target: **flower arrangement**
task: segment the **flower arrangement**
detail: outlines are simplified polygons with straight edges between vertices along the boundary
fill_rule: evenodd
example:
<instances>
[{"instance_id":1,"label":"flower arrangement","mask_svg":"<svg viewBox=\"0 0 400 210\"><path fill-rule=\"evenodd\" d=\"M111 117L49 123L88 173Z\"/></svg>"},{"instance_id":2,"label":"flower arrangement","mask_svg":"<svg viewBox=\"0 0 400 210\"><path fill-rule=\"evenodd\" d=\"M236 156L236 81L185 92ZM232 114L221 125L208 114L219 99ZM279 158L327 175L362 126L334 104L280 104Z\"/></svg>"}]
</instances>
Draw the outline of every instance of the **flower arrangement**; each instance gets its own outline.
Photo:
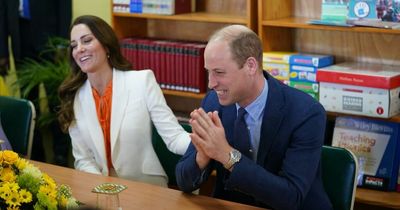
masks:
<instances>
[{"instance_id":1,"label":"flower arrangement","mask_svg":"<svg viewBox=\"0 0 400 210\"><path fill-rule=\"evenodd\" d=\"M49 176L45 173L42 172L36 167L25 159L19 157L17 153L9 150L0 151L0 209L14 210L17 209L32 209L36 210L47 209L51 210L56 209L73 209L78 207L78 202L72 195L70 187L63 185L57 186L56 182Z\"/></svg>"}]
</instances>

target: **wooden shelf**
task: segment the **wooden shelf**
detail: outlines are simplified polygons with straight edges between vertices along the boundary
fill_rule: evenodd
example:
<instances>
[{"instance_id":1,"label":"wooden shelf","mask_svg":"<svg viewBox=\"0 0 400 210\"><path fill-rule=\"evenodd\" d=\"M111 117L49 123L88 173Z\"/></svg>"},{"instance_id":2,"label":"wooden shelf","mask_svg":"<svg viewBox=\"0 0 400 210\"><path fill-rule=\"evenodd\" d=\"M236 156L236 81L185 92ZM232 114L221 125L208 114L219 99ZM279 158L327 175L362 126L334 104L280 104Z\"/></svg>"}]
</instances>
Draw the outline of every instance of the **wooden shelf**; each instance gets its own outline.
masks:
<instances>
[{"instance_id":1,"label":"wooden shelf","mask_svg":"<svg viewBox=\"0 0 400 210\"><path fill-rule=\"evenodd\" d=\"M163 88L162 92L163 90L164 95L175 96L187 98L199 99L203 99L203 98L205 95L205 93L195 93L179 91L169 90L164 90Z\"/></svg>"},{"instance_id":2,"label":"wooden shelf","mask_svg":"<svg viewBox=\"0 0 400 210\"><path fill-rule=\"evenodd\" d=\"M398 192L387 192L372 190L361 188L357 188L355 201L359 203L363 203L378 206L395 209L400 209L400 193Z\"/></svg>"},{"instance_id":3,"label":"wooden shelf","mask_svg":"<svg viewBox=\"0 0 400 210\"><path fill-rule=\"evenodd\" d=\"M216 23L242 24L245 25L247 24L247 18L242 16L236 15L230 15L213 13L201 12L196 12L194 13L189 13L174 15L167 15L145 14L123 13L114 13L112 14L116 17L121 17L140 18L145 19L166 20L171 20L188 21Z\"/></svg>"},{"instance_id":4,"label":"wooden shelf","mask_svg":"<svg viewBox=\"0 0 400 210\"><path fill-rule=\"evenodd\" d=\"M382 118L372 117L357 115L348 114L344 113L332 112L327 112L328 118L335 118L339 116L350 116L362 118L367 118L375 120L389 121L390 122L400 123L400 115L397 115L390 118Z\"/></svg>"},{"instance_id":5,"label":"wooden shelf","mask_svg":"<svg viewBox=\"0 0 400 210\"><path fill-rule=\"evenodd\" d=\"M260 23L264 26L280 27L289 28L309 29L322 30L330 30L337 31L354 32L375 33L396 34L400 34L400 30L387 29L368 27L343 27L337 26L319 25L311 24L307 23L313 18L294 17L291 17L287 18L283 18L271 20L265 20Z\"/></svg>"},{"instance_id":6,"label":"wooden shelf","mask_svg":"<svg viewBox=\"0 0 400 210\"><path fill-rule=\"evenodd\" d=\"M181 40L199 42L206 42L211 34L215 31L227 25L234 24L245 25L257 32L257 2L254 0L200 0L195 2L195 11L191 13L187 13L171 15L124 13L111 11L112 25L119 39L130 37L139 37L160 39ZM164 95L168 105L175 112L189 113L200 106L201 101L205 95L204 93L199 94L179 91L167 90L163 90ZM111 8L113 8L113 0L110 0Z\"/></svg>"}]
</instances>

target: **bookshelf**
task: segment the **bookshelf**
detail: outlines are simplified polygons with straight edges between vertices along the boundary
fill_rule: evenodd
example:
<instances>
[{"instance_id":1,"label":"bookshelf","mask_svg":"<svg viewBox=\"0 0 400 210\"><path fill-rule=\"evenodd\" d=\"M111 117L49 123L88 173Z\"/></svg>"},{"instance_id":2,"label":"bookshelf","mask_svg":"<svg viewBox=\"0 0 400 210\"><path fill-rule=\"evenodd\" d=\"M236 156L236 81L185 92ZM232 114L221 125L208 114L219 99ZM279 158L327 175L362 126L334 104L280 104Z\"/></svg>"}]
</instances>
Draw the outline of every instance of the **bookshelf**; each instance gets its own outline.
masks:
<instances>
[{"instance_id":1,"label":"bookshelf","mask_svg":"<svg viewBox=\"0 0 400 210\"><path fill-rule=\"evenodd\" d=\"M321 54L331 54L335 56L335 63L347 61L374 63L393 65L400 65L400 51L393 46L400 46L400 30L381 29L366 27L339 27L319 25L311 25L306 23L312 19L319 19L321 14L321 0L258 0L258 32L263 42L263 47L264 51L292 51ZM356 192L356 204L377 206L384 209L400 208L400 193L394 192L384 192L358 188ZM400 116L395 116L384 120L400 123ZM328 117L331 119L344 114L330 112Z\"/></svg>"},{"instance_id":2,"label":"bookshelf","mask_svg":"<svg viewBox=\"0 0 400 210\"><path fill-rule=\"evenodd\" d=\"M224 26L231 24L238 24L245 25L257 32L257 2L253 0L195 0L195 10L191 13L172 15L138 14L128 13L120 13L111 11L112 25L119 39L130 37L141 37L165 39L195 41L206 42L211 34L216 30ZM195 108L199 107L201 100L204 97L205 93L195 94L178 91L162 90L169 106L176 112L190 113ZM110 0L111 8L113 8L113 0Z\"/></svg>"}]
</instances>

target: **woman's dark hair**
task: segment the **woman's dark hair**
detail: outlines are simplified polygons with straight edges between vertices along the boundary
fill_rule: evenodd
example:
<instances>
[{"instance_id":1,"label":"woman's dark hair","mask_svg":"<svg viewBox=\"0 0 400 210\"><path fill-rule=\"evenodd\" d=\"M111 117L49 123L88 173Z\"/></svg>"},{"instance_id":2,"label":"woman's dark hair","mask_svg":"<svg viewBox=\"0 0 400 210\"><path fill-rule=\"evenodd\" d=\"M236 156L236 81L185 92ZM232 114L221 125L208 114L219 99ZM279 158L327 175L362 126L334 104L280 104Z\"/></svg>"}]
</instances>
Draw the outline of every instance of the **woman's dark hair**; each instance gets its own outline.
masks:
<instances>
[{"instance_id":1,"label":"woman's dark hair","mask_svg":"<svg viewBox=\"0 0 400 210\"><path fill-rule=\"evenodd\" d=\"M132 66L123 56L120 49L118 38L109 24L100 18L92 15L85 15L76 18L70 27L70 31L77 25L82 24L86 25L90 30L95 38L99 41L106 51L109 65L118 70L126 71L131 70ZM73 107L75 96L80 87L84 84L87 79L86 73L82 72L80 68L73 58L72 55L72 50L70 47L69 52L69 57L71 70L69 75L60 86L58 91L61 103L58 113L58 118L61 128L64 132L67 132L69 127L75 119Z\"/></svg>"}]
</instances>

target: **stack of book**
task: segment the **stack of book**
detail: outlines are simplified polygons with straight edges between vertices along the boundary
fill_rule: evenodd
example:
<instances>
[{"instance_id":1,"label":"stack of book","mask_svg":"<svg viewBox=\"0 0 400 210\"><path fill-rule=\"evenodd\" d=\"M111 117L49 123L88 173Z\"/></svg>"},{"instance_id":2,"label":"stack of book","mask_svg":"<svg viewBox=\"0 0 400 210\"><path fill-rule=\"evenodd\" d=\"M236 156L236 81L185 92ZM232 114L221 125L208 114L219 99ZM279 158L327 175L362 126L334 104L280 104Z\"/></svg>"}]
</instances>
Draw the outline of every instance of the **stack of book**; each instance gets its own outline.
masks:
<instances>
[{"instance_id":1,"label":"stack of book","mask_svg":"<svg viewBox=\"0 0 400 210\"><path fill-rule=\"evenodd\" d=\"M290 68L289 72L290 72L289 84L290 86L301 90L307 93L317 100L318 100L319 86L316 77L317 69L321 67L325 67L333 64L333 56L329 55L305 54L295 54L290 56L289 60Z\"/></svg>"},{"instance_id":2,"label":"stack of book","mask_svg":"<svg viewBox=\"0 0 400 210\"><path fill-rule=\"evenodd\" d=\"M166 89L200 93L206 92L206 72L204 69L204 50L206 45L203 43L194 43L165 40L159 40L136 38L128 38L121 41L122 54L132 63L134 69L138 70L143 69L151 69L153 70L157 80L162 88Z\"/></svg>"},{"instance_id":3,"label":"stack of book","mask_svg":"<svg viewBox=\"0 0 400 210\"><path fill-rule=\"evenodd\" d=\"M163 1L157 0L113 0L113 12L139 13L154 14L166 15L170 15L184 13L189 13L192 11L192 7L194 3L191 2L194 0L161 0Z\"/></svg>"}]
</instances>

